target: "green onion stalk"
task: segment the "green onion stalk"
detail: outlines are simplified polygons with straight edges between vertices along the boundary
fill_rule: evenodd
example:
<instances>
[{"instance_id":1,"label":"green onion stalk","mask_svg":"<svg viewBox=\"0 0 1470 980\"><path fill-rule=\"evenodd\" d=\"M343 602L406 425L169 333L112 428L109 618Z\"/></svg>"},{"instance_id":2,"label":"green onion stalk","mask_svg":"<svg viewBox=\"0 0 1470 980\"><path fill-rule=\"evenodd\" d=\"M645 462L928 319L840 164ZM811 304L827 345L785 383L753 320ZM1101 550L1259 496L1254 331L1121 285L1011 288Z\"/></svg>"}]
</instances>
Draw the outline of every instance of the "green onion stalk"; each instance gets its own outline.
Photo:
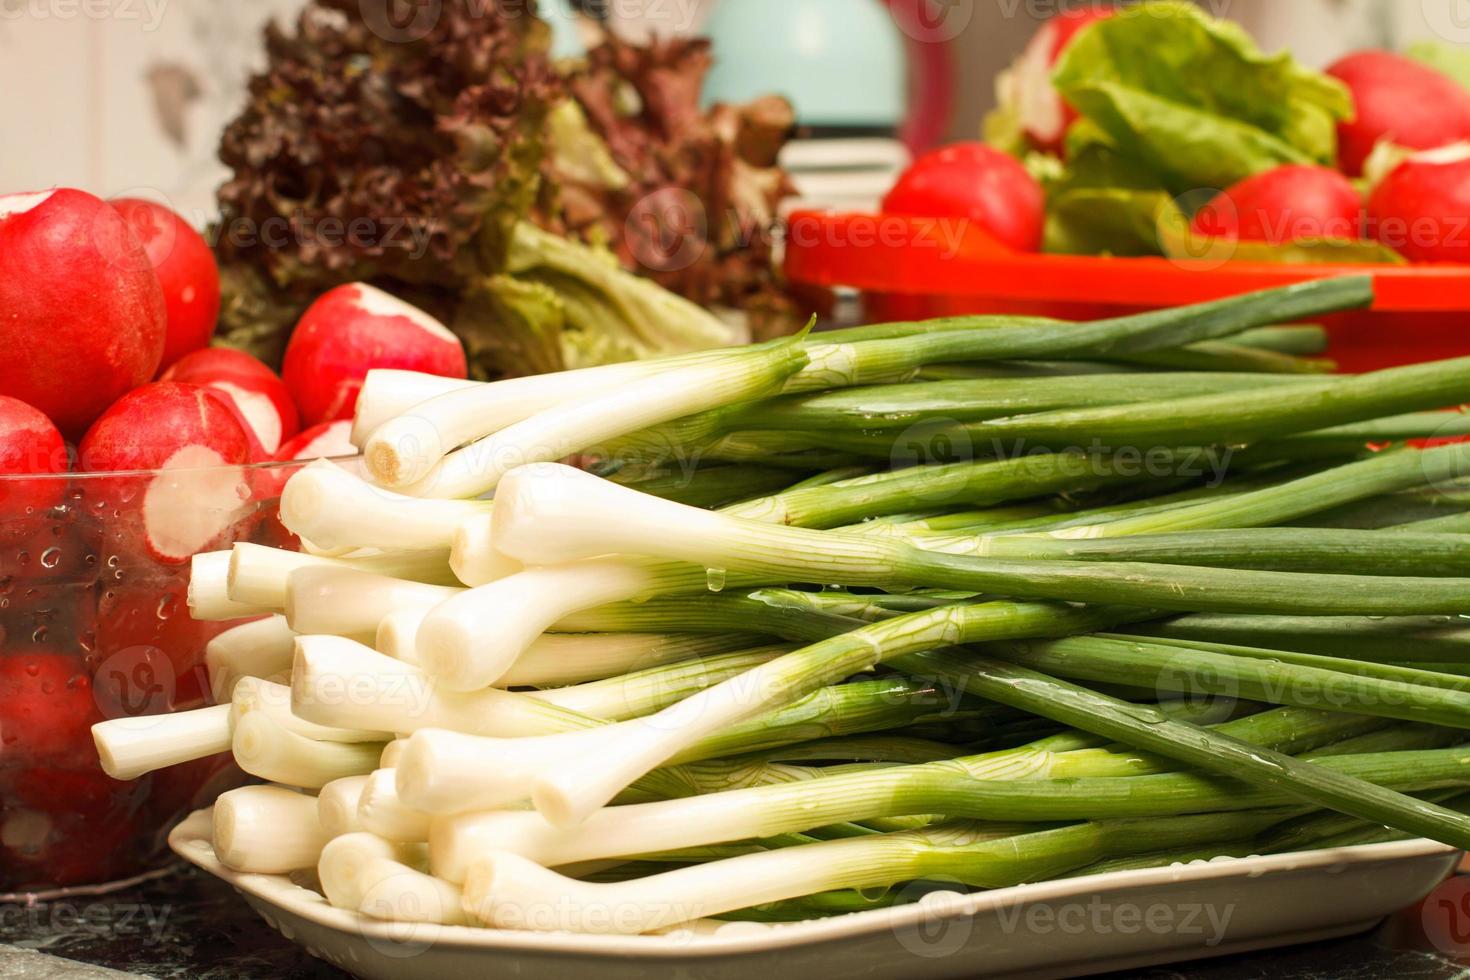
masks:
<instances>
[{"instance_id":1,"label":"green onion stalk","mask_svg":"<svg viewBox=\"0 0 1470 980\"><path fill-rule=\"evenodd\" d=\"M1138 820L1106 820L998 837L1015 828L947 827L942 835L931 830L817 843L738 856L609 884L575 881L513 853L495 853L478 860L469 870L464 891L464 907L492 927L552 931L638 934L740 909L836 889L876 889L915 879L938 879L981 888L998 888L1056 876L1105 856L1131 854L1148 847L1189 845L1262 830L1289 817L1291 811L1267 810ZM610 907L620 910L616 917L605 914Z\"/></svg>"},{"instance_id":2,"label":"green onion stalk","mask_svg":"<svg viewBox=\"0 0 1470 980\"><path fill-rule=\"evenodd\" d=\"M682 506L642 495L565 466L547 464L521 468L504 486L493 534L496 549L528 564L557 564L612 553L643 553L666 559L790 581L826 581L896 590L926 586L1038 599L1064 599L1175 610L1333 614L1356 612L1387 615L1458 612L1470 605L1470 580L1314 574L1131 563L996 560L924 551L903 541L772 525Z\"/></svg>"},{"instance_id":3,"label":"green onion stalk","mask_svg":"<svg viewBox=\"0 0 1470 980\"><path fill-rule=\"evenodd\" d=\"M1271 322L1366 305L1373 298L1370 278L1344 276L1215 302L1084 324L1026 322L1012 327L968 329L965 320L855 330L810 340L781 341L742 350L683 356L653 374L615 365L619 384L605 385L585 374L583 392L552 403L531 399L535 413L521 418L487 405L494 388L453 390L378 428L364 445L368 469L381 485L415 496L467 497L490 491L510 467L542 459L558 459L624 434L726 404L755 399L774 386L790 391L807 391L910 378L922 365L950 361L1040 356L1122 354L1166 348L1235 333Z\"/></svg>"}]
</instances>

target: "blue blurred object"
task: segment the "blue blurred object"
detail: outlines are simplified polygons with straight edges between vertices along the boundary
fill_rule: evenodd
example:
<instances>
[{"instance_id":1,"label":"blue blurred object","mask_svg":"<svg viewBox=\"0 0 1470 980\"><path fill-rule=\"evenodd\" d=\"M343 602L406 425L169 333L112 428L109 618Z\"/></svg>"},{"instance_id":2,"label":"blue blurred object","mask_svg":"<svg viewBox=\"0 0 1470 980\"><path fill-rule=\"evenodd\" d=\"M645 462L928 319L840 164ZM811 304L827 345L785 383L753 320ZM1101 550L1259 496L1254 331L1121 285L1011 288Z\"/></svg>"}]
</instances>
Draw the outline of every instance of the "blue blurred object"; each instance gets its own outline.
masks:
<instances>
[{"instance_id":1,"label":"blue blurred object","mask_svg":"<svg viewBox=\"0 0 1470 980\"><path fill-rule=\"evenodd\" d=\"M903 39L882 0L719 0L701 29L713 42L715 62L704 87L704 102L742 102L772 93L784 95L794 104L800 126L896 130L907 114L907 62Z\"/></svg>"},{"instance_id":2,"label":"blue blurred object","mask_svg":"<svg viewBox=\"0 0 1470 980\"><path fill-rule=\"evenodd\" d=\"M552 33L551 57L556 59L581 57L587 53L581 30L580 19L581 15L575 10L570 0L539 0L537 11L540 17L550 26Z\"/></svg>"}]
</instances>

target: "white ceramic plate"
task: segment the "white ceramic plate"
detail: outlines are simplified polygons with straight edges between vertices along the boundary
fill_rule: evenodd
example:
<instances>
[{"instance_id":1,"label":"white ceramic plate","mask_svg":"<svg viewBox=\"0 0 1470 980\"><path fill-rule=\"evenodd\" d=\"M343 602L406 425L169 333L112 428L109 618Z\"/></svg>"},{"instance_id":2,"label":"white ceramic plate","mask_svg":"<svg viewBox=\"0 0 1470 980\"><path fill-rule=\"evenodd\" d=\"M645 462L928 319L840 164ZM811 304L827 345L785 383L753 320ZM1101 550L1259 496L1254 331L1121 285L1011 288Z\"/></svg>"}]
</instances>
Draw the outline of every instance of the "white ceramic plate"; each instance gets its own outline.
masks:
<instances>
[{"instance_id":1,"label":"white ceramic plate","mask_svg":"<svg viewBox=\"0 0 1470 980\"><path fill-rule=\"evenodd\" d=\"M794 924L713 923L665 936L610 937L384 923L331 907L320 894L283 876L233 873L218 863L210 842L210 812L198 811L173 831L169 843L181 857L232 884L272 927L310 953L368 980L452 980L480 976L514 976L523 980L555 980L588 974L603 980L639 980L651 976L675 976L692 980L817 980L825 978L1057 977L1124 969L1349 935L1423 898L1455 867L1460 852L1432 842L1417 840L1131 871L975 893L934 895L917 904Z\"/></svg>"}]
</instances>

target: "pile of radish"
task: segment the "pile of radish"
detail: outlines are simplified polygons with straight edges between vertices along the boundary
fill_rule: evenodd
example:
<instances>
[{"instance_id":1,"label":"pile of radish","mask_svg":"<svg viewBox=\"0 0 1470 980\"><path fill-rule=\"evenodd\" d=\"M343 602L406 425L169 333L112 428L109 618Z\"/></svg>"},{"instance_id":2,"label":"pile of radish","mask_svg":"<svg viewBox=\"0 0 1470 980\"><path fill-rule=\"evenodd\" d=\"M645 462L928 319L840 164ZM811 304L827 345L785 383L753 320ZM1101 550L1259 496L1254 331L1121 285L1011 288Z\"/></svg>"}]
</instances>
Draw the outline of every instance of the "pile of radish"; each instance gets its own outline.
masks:
<instances>
[{"instance_id":1,"label":"pile of radish","mask_svg":"<svg viewBox=\"0 0 1470 980\"><path fill-rule=\"evenodd\" d=\"M1280 253L1252 249L1248 257L1302 261L1301 244L1384 247L1377 252L1359 250L1342 261L1391 260L1397 256L1412 262L1470 262L1470 89L1429 65L1390 51L1364 50L1339 59L1316 78L1351 97L1352 115L1337 122L1335 160L1302 161L1262 167L1232 183L1167 189L1192 235L1210 241L1249 242L1281 247ZM1054 79L1063 56L1095 25L1116 20L1125 7L1092 2L1065 10L1043 26L999 82L1001 136L986 130L994 146L974 141L954 144L921 156L900 178L883 203L883 213L938 218L965 218L990 234L1001 245L1020 252L1076 251L1063 236L1043 236L1057 196L1069 186L1070 146L1079 120L1093 127L1060 93ZM1084 175L1083 186L1127 193L1140 189L1133 176L1106 172ZM1140 194L1138 221L1152 224L1154 203ZM1223 22L1219 33L1229 42L1236 25ZM1161 233L1160 253L1175 254ZM1156 3L1158 19L1172 12ZM1194 74L1208 76L1207 64Z\"/></svg>"},{"instance_id":2,"label":"pile of radish","mask_svg":"<svg viewBox=\"0 0 1470 980\"><path fill-rule=\"evenodd\" d=\"M7 355L0 359L0 739L0 894L16 887L98 880L131 872L157 842L149 832L183 809L219 762L124 783L102 774L90 749L89 727L104 718L157 713L206 703L203 648L221 626L192 621L186 612L191 556L246 539L296 547L274 513L291 466L267 464L354 454L349 438L358 388L371 368L400 368L464 379L467 365L459 342L434 318L366 284L344 284L308 309L287 351L285 378L243 351L211 347L220 305L220 277L209 243L187 221L166 207L139 198L107 201L73 188L0 196L0 329Z\"/></svg>"}]
</instances>

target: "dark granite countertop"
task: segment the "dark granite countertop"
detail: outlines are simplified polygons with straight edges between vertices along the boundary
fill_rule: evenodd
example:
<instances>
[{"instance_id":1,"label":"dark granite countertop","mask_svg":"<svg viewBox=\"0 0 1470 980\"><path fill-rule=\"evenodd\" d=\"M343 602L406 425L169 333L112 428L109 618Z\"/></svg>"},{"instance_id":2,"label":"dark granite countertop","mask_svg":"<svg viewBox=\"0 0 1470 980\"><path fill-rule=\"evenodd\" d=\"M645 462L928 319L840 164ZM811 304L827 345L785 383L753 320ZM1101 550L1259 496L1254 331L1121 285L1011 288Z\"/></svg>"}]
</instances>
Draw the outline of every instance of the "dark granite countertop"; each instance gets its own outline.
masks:
<instances>
[{"instance_id":1,"label":"dark granite countertop","mask_svg":"<svg viewBox=\"0 0 1470 980\"><path fill-rule=\"evenodd\" d=\"M347 974L313 958L269 928L230 887L196 870L183 870L115 894L26 907L0 905L0 976L10 980L120 980L141 977L151 980L345 980ZM1419 908L1396 915L1372 931L1356 937L1149 970L1130 975L1155 980L1319 980L1392 977L1401 980L1465 980L1470 977L1470 957L1458 961L1445 956L1426 938Z\"/></svg>"}]
</instances>

